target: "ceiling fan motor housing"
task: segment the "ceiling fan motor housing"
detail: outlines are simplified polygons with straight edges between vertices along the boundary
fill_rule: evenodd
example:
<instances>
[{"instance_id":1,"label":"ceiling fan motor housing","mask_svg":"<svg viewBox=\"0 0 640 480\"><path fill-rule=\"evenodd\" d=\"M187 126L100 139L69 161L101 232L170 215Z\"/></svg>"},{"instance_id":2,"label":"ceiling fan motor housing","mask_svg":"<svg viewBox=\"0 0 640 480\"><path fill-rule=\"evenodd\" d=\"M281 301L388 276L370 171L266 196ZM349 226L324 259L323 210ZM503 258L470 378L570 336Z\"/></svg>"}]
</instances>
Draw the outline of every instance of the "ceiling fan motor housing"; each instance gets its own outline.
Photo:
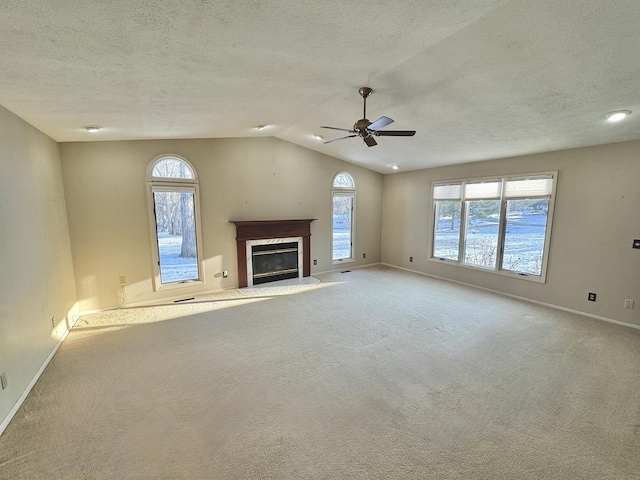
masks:
<instances>
[{"instance_id":1,"label":"ceiling fan motor housing","mask_svg":"<svg viewBox=\"0 0 640 480\"><path fill-rule=\"evenodd\" d=\"M354 124L353 130L357 132L360 136L364 136L368 134L367 128L371 125L371 123L368 119L364 118L359 120Z\"/></svg>"}]
</instances>

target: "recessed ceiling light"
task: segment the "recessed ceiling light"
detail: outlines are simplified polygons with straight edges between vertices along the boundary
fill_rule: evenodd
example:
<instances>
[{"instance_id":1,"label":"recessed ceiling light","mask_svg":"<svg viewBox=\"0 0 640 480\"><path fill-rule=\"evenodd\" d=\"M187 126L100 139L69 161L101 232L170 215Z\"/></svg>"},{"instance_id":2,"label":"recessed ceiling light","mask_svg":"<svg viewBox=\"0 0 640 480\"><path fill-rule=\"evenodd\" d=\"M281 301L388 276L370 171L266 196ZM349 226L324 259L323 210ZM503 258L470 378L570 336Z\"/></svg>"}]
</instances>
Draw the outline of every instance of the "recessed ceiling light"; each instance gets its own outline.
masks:
<instances>
[{"instance_id":1,"label":"recessed ceiling light","mask_svg":"<svg viewBox=\"0 0 640 480\"><path fill-rule=\"evenodd\" d=\"M87 125L89 126L85 126L81 127L84 128L87 132L94 133L99 131L102 127L97 125Z\"/></svg>"},{"instance_id":2,"label":"recessed ceiling light","mask_svg":"<svg viewBox=\"0 0 640 480\"><path fill-rule=\"evenodd\" d=\"M391 165L391 168L394 170L398 170L399 168L399 166L397 165Z\"/></svg>"},{"instance_id":3,"label":"recessed ceiling light","mask_svg":"<svg viewBox=\"0 0 640 480\"><path fill-rule=\"evenodd\" d=\"M611 112L605 115L606 120L611 123L619 122L620 121L624 119L632 113L631 111L627 110L619 110L621 111L617 111Z\"/></svg>"},{"instance_id":4,"label":"recessed ceiling light","mask_svg":"<svg viewBox=\"0 0 640 480\"><path fill-rule=\"evenodd\" d=\"M313 137L315 139L319 141L325 140L323 139L325 138L319 135L314 134Z\"/></svg>"},{"instance_id":5,"label":"recessed ceiling light","mask_svg":"<svg viewBox=\"0 0 640 480\"><path fill-rule=\"evenodd\" d=\"M258 131L265 129L268 126L266 125L260 125L255 127Z\"/></svg>"}]
</instances>

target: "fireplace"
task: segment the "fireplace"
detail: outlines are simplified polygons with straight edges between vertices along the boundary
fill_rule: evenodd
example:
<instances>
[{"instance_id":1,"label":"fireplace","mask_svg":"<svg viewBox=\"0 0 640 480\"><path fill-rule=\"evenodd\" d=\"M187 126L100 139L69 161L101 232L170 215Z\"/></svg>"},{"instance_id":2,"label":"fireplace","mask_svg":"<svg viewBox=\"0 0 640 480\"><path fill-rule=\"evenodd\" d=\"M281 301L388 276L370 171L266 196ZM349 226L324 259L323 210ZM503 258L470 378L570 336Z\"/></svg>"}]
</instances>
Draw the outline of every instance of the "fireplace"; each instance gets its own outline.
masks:
<instances>
[{"instance_id":1,"label":"fireplace","mask_svg":"<svg viewBox=\"0 0 640 480\"><path fill-rule=\"evenodd\" d=\"M240 221L230 221L236 225L236 235L238 259L238 282L240 287L251 286L273 281L310 276L310 224L314 219L298 220Z\"/></svg>"}]
</instances>

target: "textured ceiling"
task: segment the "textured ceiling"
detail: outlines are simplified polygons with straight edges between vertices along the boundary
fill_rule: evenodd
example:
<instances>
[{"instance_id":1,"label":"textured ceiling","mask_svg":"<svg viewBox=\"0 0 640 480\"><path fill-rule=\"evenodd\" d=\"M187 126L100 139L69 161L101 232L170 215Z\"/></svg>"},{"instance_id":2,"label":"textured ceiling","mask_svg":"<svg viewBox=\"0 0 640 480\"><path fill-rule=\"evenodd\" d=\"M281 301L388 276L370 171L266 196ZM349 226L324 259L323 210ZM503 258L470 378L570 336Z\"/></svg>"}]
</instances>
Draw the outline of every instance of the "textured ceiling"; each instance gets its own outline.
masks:
<instances>
[{"instance_id":1,"label":"textured ceiling","mask_svg":"<svg viewBox=\"0 0 640 480\"><path fill-rule=\"evenodd\" d=\"M387 174L392 163L406 170L636 139L640 138L640 2L636 0L420 0L351 2L342 0L306 1L109 0L64 0L55 2L0 0L0 104L58 141L274 136ZM384 114L396 120L388 129L417 129L415 138L379 137L377 147L368 148L358 137L326 145L312 138L312 133L335 139L342 133L319 128L320 124L349 128L362 116L362 100L357 91L361 85L374 88L366 109L371 121ZM617 109L629 109L635 113L619 125L605 123L603 114ZM95 124L105 127L92 135L80 127ZM256 125L269 125L257 132Z\"/></svg>"}]
</instances>

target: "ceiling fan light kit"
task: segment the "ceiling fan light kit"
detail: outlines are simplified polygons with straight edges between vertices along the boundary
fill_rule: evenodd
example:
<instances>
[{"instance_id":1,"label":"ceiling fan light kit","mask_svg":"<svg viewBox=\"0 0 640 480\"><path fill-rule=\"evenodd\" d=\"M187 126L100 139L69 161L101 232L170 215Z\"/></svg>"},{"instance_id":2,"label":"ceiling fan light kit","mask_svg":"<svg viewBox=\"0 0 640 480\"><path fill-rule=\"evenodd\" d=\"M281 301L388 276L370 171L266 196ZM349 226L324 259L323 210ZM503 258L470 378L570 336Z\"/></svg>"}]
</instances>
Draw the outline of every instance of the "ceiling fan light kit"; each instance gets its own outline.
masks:
<instances>
[{"instance_id":1,"label":"ceiling fan light kit","mask_svg":"<svg viewBox=\"0 0 640 480\"><path fill-rule=\"evenodd\" d=\"M367 97L373 93L372 89L368 87L361 87L358 92L362 97L364 102L363 117L355 123L352 129L348 129L328 126L320 126L323 128L337 130L346 132L351 134L324 142L326 144L341 140L348 138L361 137L365 144L370 147L377 145L374 136L413 136L416 132L413 130L380 130L395 121L391 118L383 116L371 123L366 117L366 103Z\"/></svg>"}]
</instances>

